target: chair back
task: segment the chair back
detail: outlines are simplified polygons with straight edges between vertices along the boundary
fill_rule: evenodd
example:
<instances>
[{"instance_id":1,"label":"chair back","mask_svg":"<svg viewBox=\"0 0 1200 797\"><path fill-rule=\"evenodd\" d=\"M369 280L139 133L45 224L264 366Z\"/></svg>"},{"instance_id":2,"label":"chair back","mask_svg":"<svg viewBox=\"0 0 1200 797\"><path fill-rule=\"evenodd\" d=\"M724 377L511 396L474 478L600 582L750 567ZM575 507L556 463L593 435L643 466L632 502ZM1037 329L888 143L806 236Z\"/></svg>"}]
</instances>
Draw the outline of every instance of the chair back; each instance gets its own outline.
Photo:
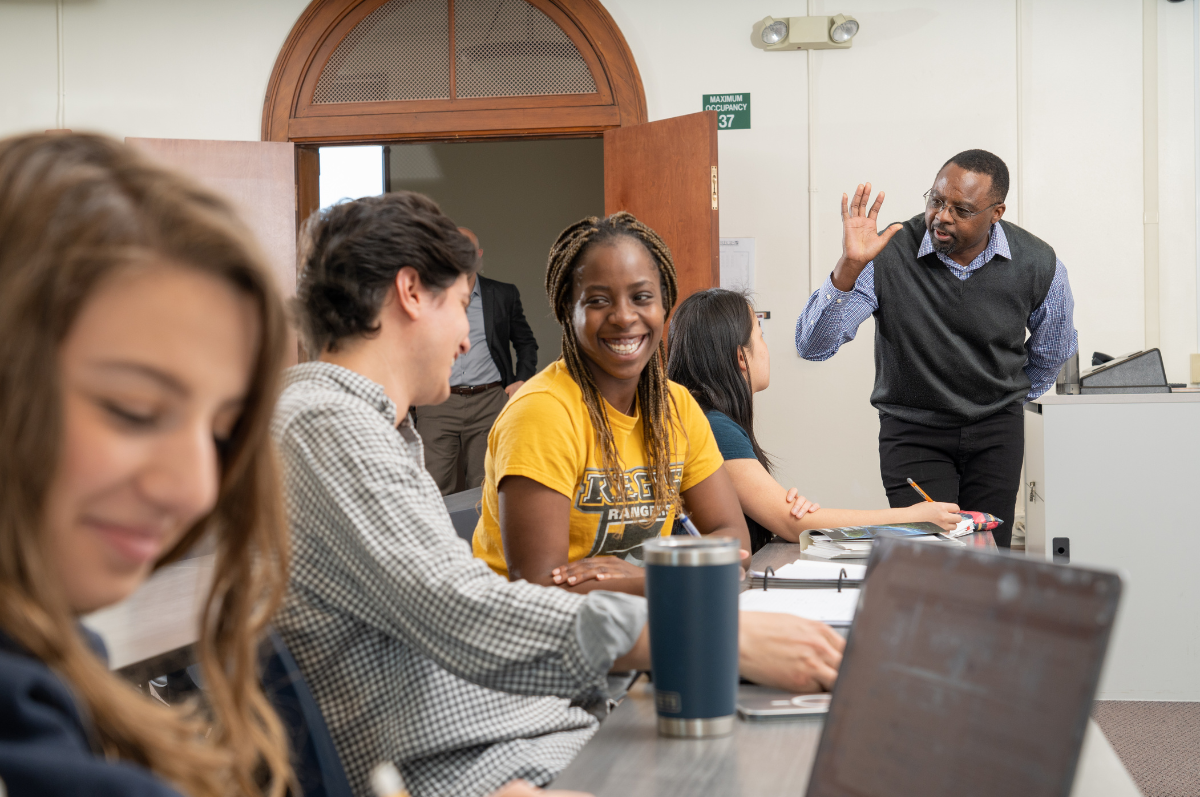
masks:
<instances>
[{"instance_id":1,"label":"chair back","mask_svg":"<svg viewBox=\"0 0 1200 797\"><path fill-rule=\"evenodd\" d=\"M481 513L482 487L472 489L444 496L444 501L454 527L459 536L470 543L473 539L473 534Z\"/></svg>"},{"instance_id":2,"label":"chair back","mask_svg":"<svg viewBox=\"0 0 1200 797\"><path fill-rule=\"evenodd\" d=\"M300 669L281 637L272 629L264 643L263 690L282 721L288 734L293 766L301 791L296 797L353 797L347 777L323 717Z\"/></svg>"}]
</instances>

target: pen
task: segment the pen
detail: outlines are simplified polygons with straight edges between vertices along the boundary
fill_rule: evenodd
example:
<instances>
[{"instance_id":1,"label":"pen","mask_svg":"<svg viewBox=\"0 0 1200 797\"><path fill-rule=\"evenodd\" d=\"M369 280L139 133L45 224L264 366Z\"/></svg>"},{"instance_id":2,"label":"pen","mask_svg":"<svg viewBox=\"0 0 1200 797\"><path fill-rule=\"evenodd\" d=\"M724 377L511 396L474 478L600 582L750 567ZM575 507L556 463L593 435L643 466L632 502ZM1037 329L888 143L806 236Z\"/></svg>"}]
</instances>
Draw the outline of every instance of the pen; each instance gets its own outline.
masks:
<instances>
[{"instance_id":1,"label":"pen","mask_svg":"<svg viewBox=\"0 0 1200 797\"><path fill-rule=\"evenodd\" d=\"M925 501L929 502L933 502L933 499L911 478L907 478L907 483L913 487L916 491L922 495Z\"/></svg>"},{"instance_id":2,"label":"pen","mask_svg":"<svg viewBox=\"0 0 1200 797\"><path fill-rule=\"evenodd\" d=\"M689 536L700 537L701 535L697 528L687 515L680 513L679 518L681 524Z\"/></svg>"}]
</instances>

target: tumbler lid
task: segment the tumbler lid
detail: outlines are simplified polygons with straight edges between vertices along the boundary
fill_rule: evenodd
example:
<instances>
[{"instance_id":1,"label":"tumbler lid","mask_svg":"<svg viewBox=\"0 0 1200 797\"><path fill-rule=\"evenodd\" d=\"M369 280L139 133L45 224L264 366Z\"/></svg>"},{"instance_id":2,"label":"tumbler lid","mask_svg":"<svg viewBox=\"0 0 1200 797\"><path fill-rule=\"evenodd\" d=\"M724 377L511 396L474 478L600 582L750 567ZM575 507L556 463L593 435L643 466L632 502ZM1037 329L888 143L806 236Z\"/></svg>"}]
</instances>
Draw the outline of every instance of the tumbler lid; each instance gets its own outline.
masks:
<instances>
[{"instance_id":1,"label":"tumbler lid","mask_svg":"<svg viewBox=\"0 0 1200 797\"><path fill-rule=\"evenodd\" d=\"M644 562L648 565L689 566L702 566L735 564L740 562L740 546L737 540L727 537L700 537L671 536L654 538L645 542L643 548Z\"/></svg>"}]
</instances>

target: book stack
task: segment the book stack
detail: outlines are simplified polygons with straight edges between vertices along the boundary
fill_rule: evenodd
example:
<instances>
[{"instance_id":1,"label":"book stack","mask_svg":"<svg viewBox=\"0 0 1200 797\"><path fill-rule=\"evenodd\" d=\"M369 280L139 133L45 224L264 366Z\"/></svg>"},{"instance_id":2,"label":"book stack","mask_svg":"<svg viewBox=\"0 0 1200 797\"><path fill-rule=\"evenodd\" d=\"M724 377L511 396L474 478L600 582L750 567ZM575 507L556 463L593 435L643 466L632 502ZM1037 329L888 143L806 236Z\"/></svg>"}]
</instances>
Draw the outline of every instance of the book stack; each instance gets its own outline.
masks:
<instances>
[{"instance_id":1,"label":"book stack","mask_svg":"<svg viewBox=\"0 0 1200 797\"><path fill-rule=\"evenodd\" d=\"M872 545L872 540L858 541L849 541L833 540L818 531L809 532L810 542L808 547L804 549L805 553L827 559L856 559L869 557Z\"/></svg>"},{"instance_id":2,"label":"book stack","mask_svg":"<svg viewBox=\"0 0 1200 797\"><path fill-rule=\"evenodd\" d=\"M934 523L909 523L873 526L862 526L812 530L804 533L809 541L803 552L826 559L861 559L869 557L874 539L881 537L898 537L917 541L961 546L965 544L956 538L972 531L971 521L965 518L953 532L945 532Z\"/></svg>"}]
</instances>

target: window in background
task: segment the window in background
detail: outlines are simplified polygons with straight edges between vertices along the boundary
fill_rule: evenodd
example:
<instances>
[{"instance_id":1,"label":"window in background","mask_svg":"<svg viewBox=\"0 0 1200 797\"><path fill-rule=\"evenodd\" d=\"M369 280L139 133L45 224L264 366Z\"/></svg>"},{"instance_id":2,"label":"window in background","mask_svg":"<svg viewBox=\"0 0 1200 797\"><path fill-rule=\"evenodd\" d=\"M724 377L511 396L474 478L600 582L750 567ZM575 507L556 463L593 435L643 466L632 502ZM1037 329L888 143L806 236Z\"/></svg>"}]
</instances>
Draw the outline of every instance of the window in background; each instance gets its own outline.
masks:
<instances>
[{"instance_id":1,"label":"window in background","mask_svg":"<svg viewBox=\"0 0 1200 797\"><path fill-rule=\"evenodd\" d=\"M323 147L319 149L320 168L319 189L320 208L325 208L344 199L356 199L367 196L375 196L385 192L384 146L351 146L346 147Z\"/></svg>"}]
</instances>

